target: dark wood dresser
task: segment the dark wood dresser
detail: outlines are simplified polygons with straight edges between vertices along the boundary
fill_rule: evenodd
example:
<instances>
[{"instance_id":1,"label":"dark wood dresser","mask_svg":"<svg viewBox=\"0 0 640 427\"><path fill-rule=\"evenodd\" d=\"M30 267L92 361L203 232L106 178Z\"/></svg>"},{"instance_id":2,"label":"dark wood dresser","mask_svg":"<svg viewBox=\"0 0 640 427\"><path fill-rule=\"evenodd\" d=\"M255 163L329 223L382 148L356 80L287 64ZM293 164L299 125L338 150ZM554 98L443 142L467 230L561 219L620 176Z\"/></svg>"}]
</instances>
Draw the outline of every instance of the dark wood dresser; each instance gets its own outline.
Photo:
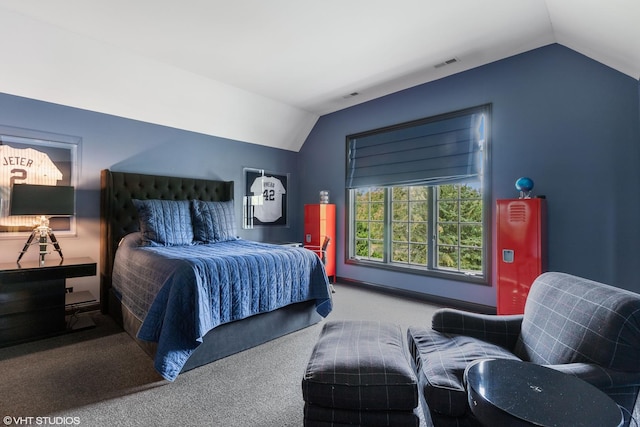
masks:
<instances>
[{"instance_id":1,"label":"dark wood dresser","mask_svg":"<svg viewBox=\"0 0 640 427\"><path fill-rule=\"evenodd\" d=\"M96 264L91 258L85 257L60 260L52 256L41 266L38 260L8 263L0 263L0 347L16 344L22 342L58 334L66 330L65 311L65 283L67 278L90 276L96 275Z\"/></svg>"}]
</instances>

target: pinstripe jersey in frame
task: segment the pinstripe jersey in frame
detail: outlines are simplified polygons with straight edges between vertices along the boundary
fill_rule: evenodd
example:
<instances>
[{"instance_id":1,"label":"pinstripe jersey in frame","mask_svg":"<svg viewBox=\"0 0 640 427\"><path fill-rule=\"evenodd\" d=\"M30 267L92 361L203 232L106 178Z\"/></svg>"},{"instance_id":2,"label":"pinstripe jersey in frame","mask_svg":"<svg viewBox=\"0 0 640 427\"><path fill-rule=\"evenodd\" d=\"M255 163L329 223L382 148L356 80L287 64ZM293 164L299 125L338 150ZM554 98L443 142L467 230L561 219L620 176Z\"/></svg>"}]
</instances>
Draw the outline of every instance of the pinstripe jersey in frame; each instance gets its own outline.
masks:
<instances>
[{"instance_id":1,"label":"pinstripe jersey in frame","mask_svg":"<svg viewBox=\"0 0 640 427\"><path fill-rule=\"evenodd\" d=\"M0 147L0 225L10 226L33 225L34 218L30 216L9 216L9 205L11 188L14 183L46 185L55 185L63 178L63 174L47 154L32 148L16 148L3 143Z\"/></svg>"}]
</instances>

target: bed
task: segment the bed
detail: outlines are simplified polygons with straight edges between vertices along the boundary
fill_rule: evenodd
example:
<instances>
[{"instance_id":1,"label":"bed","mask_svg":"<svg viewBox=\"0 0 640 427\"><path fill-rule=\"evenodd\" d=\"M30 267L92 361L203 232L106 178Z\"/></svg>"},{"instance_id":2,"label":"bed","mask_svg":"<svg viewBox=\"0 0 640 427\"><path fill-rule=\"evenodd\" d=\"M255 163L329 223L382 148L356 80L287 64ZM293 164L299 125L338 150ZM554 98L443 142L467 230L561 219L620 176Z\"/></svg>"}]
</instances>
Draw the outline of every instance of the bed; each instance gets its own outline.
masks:
<instances>
[{"instance_id":1,"label":"bed","mask_svg":"<svg viewBox=\"0 0 640 427\"><path fill-rule=\"evenodd\" d=\"M154 359L154 367L166 380L173 381L181 373L317 323L331 312L332 305L329 281L321 261L314 252L299 248L248 241L236 237L233 209L233 182L150 175L102 170L101 175L101 309L112 316Z\"/></svg>"}]
</instances>

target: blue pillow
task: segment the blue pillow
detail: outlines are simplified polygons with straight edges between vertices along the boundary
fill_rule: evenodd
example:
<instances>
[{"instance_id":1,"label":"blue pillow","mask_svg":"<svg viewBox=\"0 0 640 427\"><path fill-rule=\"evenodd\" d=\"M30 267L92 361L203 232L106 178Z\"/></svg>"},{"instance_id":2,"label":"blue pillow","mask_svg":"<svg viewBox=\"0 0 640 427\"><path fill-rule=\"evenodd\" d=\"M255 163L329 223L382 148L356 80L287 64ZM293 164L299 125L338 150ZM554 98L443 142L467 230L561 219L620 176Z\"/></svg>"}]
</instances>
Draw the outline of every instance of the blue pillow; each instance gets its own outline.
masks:
<instances>
[{"instance_id":1,"label":"blue pillow","mask_svg":"<svg viewBox=\"0 0 640 427\"><path fill-rule=\"evenodd\" d=\"M233 200L222 202L192 200L192 205L194 233L194 239L199 242L206 243L213 243L233 240L237 240L236 225Z\"/></svg>"},{"instance_id":2,"label":"blue pillow","mask_svg":"<svg viewBox=\"0 0 640 427\"><path fill-rule=\"evenodd\" d=\"M142 244L149 246L166 246L189 245L193 244L194 237L189 201L159 200L154 199L150 200L141 200L133 199L132 201L138 212L140 224L140 231L142 235Z\"/></svg>"}]
</instances>

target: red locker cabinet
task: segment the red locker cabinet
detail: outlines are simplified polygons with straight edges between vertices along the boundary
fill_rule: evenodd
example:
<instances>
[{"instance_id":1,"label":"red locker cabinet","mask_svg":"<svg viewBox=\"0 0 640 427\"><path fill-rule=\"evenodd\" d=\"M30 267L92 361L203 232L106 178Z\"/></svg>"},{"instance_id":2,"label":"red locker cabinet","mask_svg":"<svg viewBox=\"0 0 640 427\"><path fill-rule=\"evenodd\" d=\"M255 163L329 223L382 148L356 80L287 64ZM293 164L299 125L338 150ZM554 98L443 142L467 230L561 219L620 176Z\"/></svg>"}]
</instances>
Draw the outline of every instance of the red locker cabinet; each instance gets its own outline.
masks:
<instances>
[{"instance_id":1,"label":"red locker cabinet","mask_svg":"<svg viewBox=\"0 0 640 427\"><path fill-rule=\"evenodd\" d=\"M304 247L311 249L320 255L319 250L324 240L325 236L331 239L326 251L326 262L325 267L327 275L334 283L336 274L336 244L335 233L336 211L334 204L306 204L304 215Z\"/></svg>"},{"instance_id":2,"label":"red locker cabinet","mask_svg":"<svg viewBox=\"0 0 640 427\"><path fill-rule=\"evenodd\" d=\"M522 314L530 287L536 277L546 270L546 200L542 198L510 199L497 201L497 310L497 314Z\"/></svg>"}]
</instances>

